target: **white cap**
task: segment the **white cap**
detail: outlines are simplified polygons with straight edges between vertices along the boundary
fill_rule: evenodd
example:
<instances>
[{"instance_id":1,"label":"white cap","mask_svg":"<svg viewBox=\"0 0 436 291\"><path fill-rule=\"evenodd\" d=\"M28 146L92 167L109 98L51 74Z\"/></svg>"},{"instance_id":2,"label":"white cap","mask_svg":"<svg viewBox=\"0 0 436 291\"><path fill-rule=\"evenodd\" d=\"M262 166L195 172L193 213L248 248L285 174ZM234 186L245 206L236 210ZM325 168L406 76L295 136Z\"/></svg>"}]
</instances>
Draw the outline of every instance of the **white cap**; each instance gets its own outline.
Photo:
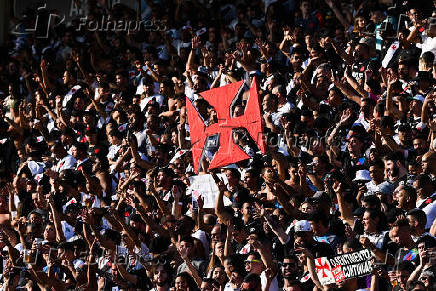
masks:
<instances>
[{"instance_id":1,"label":"white cap","mask_svg":"<svg viewBox=\"0 0 436 291\"><path fill-rule=\"evenodd\" d=\"M34 161L29 161L27 165L28 167L31 172L32 176L43 173L44 167L45 165L43 163L39 163Z\"/></svg>"},{"instance_id":2,"label":"white cap","mask_svg":"<svg viewBox=\"0 0 436 291\"><path fill-rule=\"evenodd\" d=\"M372 180L370 176L370 174L368 170L359 170L356 172L356 176L354 180L353 178L353 181L370 181Z\"/></svg>"},{"instance_id":3,"label":"white cap","mask_svg":"<svg viewBox=\"0 0 436 291\"><path fill-rule=\"evenodd\" d=\"M414 100L415 100L419 101L424 102L425 98L420 94L418 94L414 96L413 99Z\"/></svg>"},{"instance_id":4,"label":"white cap","mask_svg":"<svg viewBox=\"0 0 436 291\"><path fill-rule=\"evenodd\" d=\"M297 221L294 228L295 232L305 232L312 231L312 228L310 222L306 220L299 220L301 221Z\"/></svg>"}]
</instances>

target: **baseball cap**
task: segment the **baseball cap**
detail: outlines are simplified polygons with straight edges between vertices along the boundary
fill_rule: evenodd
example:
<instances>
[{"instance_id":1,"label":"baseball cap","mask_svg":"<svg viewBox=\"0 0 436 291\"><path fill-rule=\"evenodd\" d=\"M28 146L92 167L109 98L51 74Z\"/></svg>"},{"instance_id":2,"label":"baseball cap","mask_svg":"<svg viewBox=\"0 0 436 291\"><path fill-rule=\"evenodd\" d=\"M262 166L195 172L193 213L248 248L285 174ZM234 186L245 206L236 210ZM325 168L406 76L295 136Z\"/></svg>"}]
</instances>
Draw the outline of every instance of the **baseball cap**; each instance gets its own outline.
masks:
<instances>
[{"instance_id":1,"label":"baseball cap","mask_svg":"<svg viewBox=\"0 0 436 291\"><path fill-rule=\"evenodd\" d=\"M43 173L43 172L45 165L44 163L37 162L33 161L29 161L27 165L32 175L33 176Z\"/></svg>"},{"instance_id":2,"label":"baseball cap","mask_svg":"<svg viewBox=\"0 0 436 291\"><path fill-rule=\"evenodd\" d=\"M294 227L295 232L307 232L312 231L312 228L310 222L307 220L300 220L298 221L297 221Z\"/></svg>"},{"instance_id":3,"label":"baseball cap","mask_svg":"<svg viewBox=\"0 0 436 291\"><path fill-rule=\"evenodd\" d=\"M84 111L83 110L83 115L87 115L95 117L97 114L96 110L92 109L88 109Z\"/></svg>"},{"instance_id":4,"label":"baseball cap","mask_svg":"<svg viewBox=\"0 0 436 291\"><path fill-rule=\"evenodd\" d=\"M394 190L394 188L392 184L386 181L382 183L378 185L377 186L376 194L378 192L385 194L392 194Z\"/></svg>"},{"instance_id":5,"label":"baseball cap","mask_svg":"<svg viewBox=\"0 0 436 291\"><path fill-rule=\"evenodd\" d=\"M331 203L331 199L329 195L326 192L322 191L316 191L312 198L312 201L319 202L326 202Z\"/></svg>"},{"instance_id":6,"label":"baseball cap","mask_svg":"<svg viewBox=\"0 0 436 291\"><path fill-rule=\"evenodd\" d=\"M58 181L63 184L67 184L71 186L77 186L78 183L77 174L73 169L66 169L62 171L61 172L59 176Z\"/></svg>"},{"instance_id":7,"label":"baseball cap","mask_svg":"<svg viewBox=\"0 0 436 291\"><path fill-rule=\"evenodd\" d=\"M358 217L363 216L364 212L365 212L365 208L361 207L360 207L356 209L355 209L352 214L354 215L352 216L356 216Z\"/></svg>"},{"instance_id":8,"label":"baseball cap","mask_svg":"<svg viewBox=\"0 0 436 291\"><path fill-rule=\"evenodd\" d=\"M241 188L241 189L235 192L233 196L232 203L232 207L234 208L238 208L242 207L243 203L248 202L249 202L250 199L248 190L244 189L246 188Z\"/></svg>"},{"instance_id":9,"label":"baseball cap","mask_svg":"<svg viewBox=\"0 0 436 291\"><path fill-rule=\"evenodd\" d=\"M420 278L423 277L430 277L434 278L435 276L435 274L430 270L427 270L423 271L420 277Z\"/></svg>"},{"instance_id":10,"label":"baseball cap","mask_svg":"<svg viewBox=\"0 0 436 291\"><path fill-rule=\"evenodd\" d=\"M429 81L431 83L435 82L434 81L433 76L432 77L431 72L425 71L418 71L417 76L413 79L411 80L418 82L422 80Z\"/></svg>"},{"instance_id":11,"label":"baseball cap","mask_svg":"<svg viewBox=\"0 0 436 291\"><path fill-rule=\"evenodd\" d=\"M413 99L414 100L421 101L419 102L424 102L425 98L420 94L418 94L414 96Z\"/></svg>"},{"instance_id":12,"label":"baseball cap","mask_svg":"<svg viewBox=\"0 0 436 291\"><path fill-rule=\"evenodd\" d=\"M258 240L259 239L261 239L265 238L265 234L262 227L258 221L255 221L248 225L245 226L248 227L248 231L249 235L257 235Z\"/></svg>"},{"instance_id":13,"label":"baseball cap","mask_svg":"<svg viewBox=\"0 0 436 291\"><path fill-rule=\"evenodd\" d=\"M249 234L256 234L256 235L260 233L260 231L257 227L253 226L252 225L249 229Z\"/></svg>"},{"instance_id":14,"label":"baseball cap","mask_svg":"<svg viewBox=\"0 0 436 291\"><path fill-rule=\"evenodd\" d=\"M356 176L353 180L353 181L358 182L363 181L361 182L367 181L371 181L371 179L370 174L368 170L359 170L356 172Z\"/></svg>"}]
</instances>

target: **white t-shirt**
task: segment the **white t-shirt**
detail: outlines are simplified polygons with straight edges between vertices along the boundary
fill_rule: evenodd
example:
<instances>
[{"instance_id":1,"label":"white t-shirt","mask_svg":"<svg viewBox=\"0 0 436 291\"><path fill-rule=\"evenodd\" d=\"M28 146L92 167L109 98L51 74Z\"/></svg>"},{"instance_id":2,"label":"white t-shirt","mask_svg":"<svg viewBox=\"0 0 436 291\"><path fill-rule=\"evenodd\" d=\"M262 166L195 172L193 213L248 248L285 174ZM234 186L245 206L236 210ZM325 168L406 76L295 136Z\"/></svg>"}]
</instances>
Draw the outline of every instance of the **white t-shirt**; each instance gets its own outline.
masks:
<instances>
[{"instance_id":1,"label":"white t-shirt","mask_svg":"<svg viewBox=\"0 0 436 291\"><path fill-rule=\"evenodd\" d=\"M275 276L272 280L271 285L270 283L269 291L275 291L279 290L277 276ZM263 291L267 283L267 279L266 276L265 271L263 271L260 276L261 280L262 288Z\"/></svg>"},{"instance_id":2,"label":"white t-shirt","mask_svg":"<svg viewBox=\"0 0 436 291\"><path fill-rule=\"evenodd\" d=\"M434 201L423 208L421 209L426 213L427 217L427 223L425 228L428 229L432 226L433 223L436 218L436 200L434 200ZM421 206L421 204L426 200L418 200L416 204L417 207ZM430 197L436 196L436 193L435 193ZM429 198L428 198L426 199L431 199Z\"/></svg>"},{"instance_id":3,"label":"white t-shirt","mask_svg":"<svg viewBox=\"0 0 436 291\"><path fill-rule=\"evenodd\" d=\"M69 92L65 95L62 101L62 107L64 108L66 107L68 102L72 99L73 95L75 94L77 90L81 89L81 86L79 85L75 85L77 86L72 87Z\"/></svg>"},{"instance_id":4,"label":"white t-shirt","mask_svg":"<svg viewBox=\"0 0 436 291\"><path fill-rule=\"evenodd\" d=\"M74 169L74 166L76 162L76 159L72 156L68 154L57 163L54 170L55 170L55 172L59 173L64 170L69 169Z\"/></svg>"},{"instance_id":5,"label":"white t-shirt","mask_svg":"<svg viewBox=\"0 0 436 291\"><path fill-rule=\"evenodd\" d=\"M196 238L200 240L204 248L205 254L208 255L209 253L209 242L207 238L206 233L202 230L198 229L197 231L192 234L192 237Z\"/></svg>"},{"instance_id":6,"label":"white t-shirt","mask_svg":"<svg viewBox=\"0 0 436 291\"><path fill-rule=\"evenodd\" d=\"M64 233L65 238L68 242L73 236L74 238L75 233L73 227L65 221L61 221L62 229Z\"/></svg>"},{"instance_id":7,"label":"white t-shirt","mask_svg":"<svg viewBox=\"0 0 436 291\"><path fill-rule=\"evenodd\" d=\"M134 250L135 254L141 257L145 260L151 260L152 258L151 253L150 255L149 249L145 243L141 242L141 248L139 248L135 246Z\"/></svg>"},{"instance_id":8,"label":"white t-shirt","mask_svg":"<svg viewBox=\"0 0 436 291\"><path fill-rule=\"evenodd\" d=\"M162 106L164 102L164 96L158 94L156 95L152 95L154 96L147 97L141 100L140 103L141 111L143 111L147 105L148 104L153 100L151 99L155 99L155 101L160 105L158 106Z\"/></svg>"},{"instance_id":9,"label":"white t-shirt","mask_svg":"<svg viewBox=\"0 0 436 291\"><path fill-rule=\"evenodd\" d=\"M436 55L436 37L428 37L424 32L421 37L423 42L418 44L415 46L422 49L421 57L425 52L430 51Z\"/></svg>"},{"instance_id":10,"label":"white t-shirt","mask_svg":"<svg viewBox=\"0 0 436 291\"><path fill-rule=\"evenodd\" d=\"M119 150L120 150L121 146L121 144L117 145L114 145L114 144L110 146L108 150L107 158L111 160L114 160L117 155Z\"/></svg>"},{"instance_id":11,"label":"white t-shirt","mask_svg":"<svg viewBox=\"0 0 436 291\"><path fill-rule=\"evenodd\" d=\"M385 239L387 231L384 231L380 233L369 234L365 234L360 237L367 237L370 241L370 242L376 246L376 248L380 249L382 248L385 241Z\"/></svg>"}]
</instances>

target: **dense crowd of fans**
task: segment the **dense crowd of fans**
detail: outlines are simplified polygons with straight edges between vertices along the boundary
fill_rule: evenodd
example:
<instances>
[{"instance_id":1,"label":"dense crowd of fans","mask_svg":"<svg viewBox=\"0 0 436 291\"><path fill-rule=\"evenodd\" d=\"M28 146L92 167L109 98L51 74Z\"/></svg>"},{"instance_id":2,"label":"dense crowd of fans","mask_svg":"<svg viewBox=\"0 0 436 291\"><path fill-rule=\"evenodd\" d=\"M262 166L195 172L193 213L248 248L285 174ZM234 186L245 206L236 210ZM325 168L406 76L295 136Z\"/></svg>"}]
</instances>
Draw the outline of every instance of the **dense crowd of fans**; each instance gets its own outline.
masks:
<instances>
[{"instance_id":1,"label":"dense crowd of fans","mask_svg":"<svg viewBox=\"0 0 436 291\"><path fill-rule=\"evenodd\" d=\"M148 0L141 16L144 25L133 31L121 31L108 24L107 29L95 30L78 18L70 23L50 23L47 39L31 33L11 34L1 48L0 73L0 232L2 290L135 290L174 291L379 290L436 290L436 222L436 64L436 4L431 1L338 1L334 0L196 1ZM199 166L201 174L212 174L219 190L214 208L205 208L204 197L190 191L190 177L195 175L185 102L192 102L207 127L217 122L217 111L201 95L203 91L243 80L245 85L230 109L232 116L243 115L251 84L256 81L267 144L266 155L260 152L255 141L242 128L233 129L233 139L251 158L219 169L208 169L219 144L206 144ZM314 268L315 259L364 249L369 249L373 256L373 274L323 286ZM138 20L136 11L120 3L108 8L106 1L88 0L87 23L107 18L122 23ZM19 19L12 18L10 26L25 32L37 21L47 20L52 11L29 7Z\"/></svg>"}]
</instances>

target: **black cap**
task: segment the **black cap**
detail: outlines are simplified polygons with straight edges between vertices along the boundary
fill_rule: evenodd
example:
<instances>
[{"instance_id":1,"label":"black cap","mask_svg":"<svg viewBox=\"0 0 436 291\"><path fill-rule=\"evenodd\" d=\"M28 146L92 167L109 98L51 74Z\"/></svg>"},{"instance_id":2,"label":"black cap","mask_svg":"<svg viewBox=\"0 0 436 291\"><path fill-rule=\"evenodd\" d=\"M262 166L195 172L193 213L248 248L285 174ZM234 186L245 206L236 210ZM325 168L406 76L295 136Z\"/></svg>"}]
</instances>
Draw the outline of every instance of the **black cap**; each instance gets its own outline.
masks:
<instances>
[{"instance_id":1,"label":"black cap","mask_svg":"<svg viewBox=\"0 0 436 291\"><path fill-rule=\"evenodd\" d=\"M315 212L312 212L309 216L307 220L310 221L316 221L314 222L320 221L325 219L325 216L321 213L317 211L313 211Z\"/></svg>"},{"instance_id":2,"label":"black cap","mask_svg":"<svg viewBox=\"0 0 436 291\"><path fill-rule=\"evenodd\" d=\"M87 127L85 133L87 135L93 134L97 134L97 129L94 127Z\"/></svg>"},{"instance_id":3,"label":"black cap","mask_svg":"<svg viewBox=\"0 0 436 291\"><path fill-rule=\"evenodd\" d=\"M398 128L398 131L405 132L410 131L411 129L410 125L408 124L403 124L405 123L401 124L400 124Z\"/></svg>"},{"instance_id":4,"label":"black cap","mask_svg":"<svg viewBox=\"0 0 436 291\"><path fill-rule=\"evenodd\" d=\"M248 233L251 234L260 235L262 232L260 228L259 229L258 225L254 224L252 225L248 228Z\"/></svg>"},{"instance_id":5,"label":"black cap","mask_svg":"<svg viewBox=\"0 0 436 291\"><path fill-rule=\"evenodd\" d=\"M171 242L170 241L170 240L164 237L158 236L159 237L154 237L151 241L149 247L150 252L154 254L159 254L167 250Z\"/></svg>"},{"instance_id":6,"label":"black cap","mask_svg":"<svg viewBox=\"0 0 436 291\"><path fill-rule=\"evenodd\" d=\"M71 112L71 116L78 117L82 117L83 115L83 111L76 110L72 110Z\"/></svg>"},{"instance_id":7,"label":"black cap","mask_svg":"<svg viewBox=\"0 0 436 291\"><path fill-rule=\"evenodd\" d=\"M76 134L72 128L68 127L64 128L62 131L62 135L66 135L71 137L75 137L76 135Z\"/></svg>"},{"instance_id":8,"label":"black cap","mask_svg":"<svg viewBox=\"0 0 436 291\"><path fill-rule=\"evenodd\" d=\"M78 212L82 209L82 205L77 203L70 203L65 209L65 214Z\"/></svg>"},{"instance_id":9,"label":"black cap","mask_svg":"<svg viewBox=\"0 0 436 291\"><path fill-rule=\"evenodd\" d=\"M235 208L240 208L245 202L249 202L250 201L249 192L244 188L242 188L240 189L234 193L233 198L232 207Z\"/></svg>"},{"instance_id":10,"label":"black cap","mask_svg":"<svg viewBox=\"0 0 436 291\"><path fill-rule=\"evenodd\" d=\"M94 109L91 109L83 111L83 115L89 115L95 117L96 117L97 113Z\"/></svg>"},{"instance_id":11,"label":"black cap","mask_svg":"<svg viewBox=\"0 0 436 291\"><path fill-rule=\"evenodd\" d=\"M332 201L330 197L326 192L322 191L315 191L317 192L313 195L312 200L313 201L320 203L323 202L331 203Z\"/></svg>"},{"instance_id":12,"label":"black cap","mask_svg":"<svg viewBox=\"0 0 436 291\"><path fill-rule=\"evenodd\" d=\"M431 83L435 82L434 81L433 77L431 73L432 72L424 71L418 71L417 76L412 80L418 82L423 80L425 81L429 81Z\"/></svg>"},{"instance_id":13,"label":"black cap","mask_svg":"<svg viewBox=\"0 0 436 291\"><path fill-rule=\"evenodd\" d=\"M77 186L78 182L77 174L76 174L75 170L71 169L62 170L59 176L58 181L63 184L67 184L74 187Z\"/></svg>"},{"instance_id":14,"label":"black cap","mask_svg":"<svg viewBox=\"0 0 436 291\"><path fill-rule=\"evenodd\" d=\"M361 207L358 208L353 211L353 216L354 216L358 217L363 216L364 212L365 212L365 208Z\"/></svg>"}]
</instances>

